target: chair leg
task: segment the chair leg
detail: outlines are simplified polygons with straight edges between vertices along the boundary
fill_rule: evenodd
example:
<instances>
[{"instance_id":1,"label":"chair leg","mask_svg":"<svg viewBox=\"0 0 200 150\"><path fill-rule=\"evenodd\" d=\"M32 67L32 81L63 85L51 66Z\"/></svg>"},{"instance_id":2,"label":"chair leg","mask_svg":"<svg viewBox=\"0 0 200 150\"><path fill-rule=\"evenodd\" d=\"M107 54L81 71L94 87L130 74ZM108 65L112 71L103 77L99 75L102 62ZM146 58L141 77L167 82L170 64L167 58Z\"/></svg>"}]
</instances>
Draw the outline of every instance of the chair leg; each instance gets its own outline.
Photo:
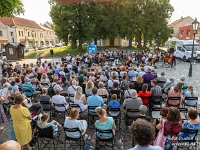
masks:
<instances>
[{"instance_id":1,"label":"chair leg","mask_svg":"<svg viewBox=\"0 0 200 150\"><path fill-rule=\"evenodd\" d=\"M53 140L54 150L56 150L55 145L54 138Z\"/></svg>"}]
</instances>

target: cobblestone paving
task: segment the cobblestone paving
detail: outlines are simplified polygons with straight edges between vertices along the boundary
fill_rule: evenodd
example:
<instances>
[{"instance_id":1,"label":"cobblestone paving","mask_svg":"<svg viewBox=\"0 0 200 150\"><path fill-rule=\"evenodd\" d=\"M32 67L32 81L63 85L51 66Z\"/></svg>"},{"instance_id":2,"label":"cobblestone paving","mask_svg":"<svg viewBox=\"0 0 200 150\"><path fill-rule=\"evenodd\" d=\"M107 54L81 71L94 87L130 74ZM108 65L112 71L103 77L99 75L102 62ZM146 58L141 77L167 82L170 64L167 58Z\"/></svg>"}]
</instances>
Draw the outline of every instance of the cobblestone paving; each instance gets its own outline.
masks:
<instances>
[{"instance_id":1,"label":"cobblestone paving","mask_svg":"<svg viewBox=\"0 0 200 150\"><path fill-rule=\"evenodd\" d=\"M193 75L192 77L188 77L189 67L189 62L178 62L177 60L177 64L175 68L164 68L158 67L162 64L157 64L158 68L154 70L158 72L158 76L161 72L165 72L166 79L167 78L174 77L176 82L178 82L181 76L185 76L186 77L186 81L190 84L188 85L193 85L198 94L200 95L200 88L199 90L200 84L200 63L198 63L195 65L193 65ZM127 129L124 123L124 120L121 120L121 127L120 132L118 131L116 132L115 145L117 145L118 141L121 136L124 138L124 149L127 149L132 147L132 141L131 134ZM0 144L8 140L9 140L9 123L6 123L2 125L5 127L3 131L0 131ZM87 128L87 134L91 134L91 135L96 131L93 129ZM109 150L110 148L106 145L102 145L100 149L101 150ZM57 150L64 150L64 146L63 144L59 144L57 148ZM67 144L67 148L65 149L71 150L74 148ZM64 133L62 133L61 136L61 140L64 141ZM113 149L118 150L117 146ZM200 100L198 103L198 107L200 104ZM51 145L51 149L53 149L53 145ZM29 63L29 60L27 60L26 63ZM198 137L199 137L200 140L200 134ZM76 148L74 149L78 149L80 148ZM199 146L198 149L200 150ZM57 119L56 117L55 120ZM42 149L45 150L47 149Z\"/></svg>"}]
</instances>

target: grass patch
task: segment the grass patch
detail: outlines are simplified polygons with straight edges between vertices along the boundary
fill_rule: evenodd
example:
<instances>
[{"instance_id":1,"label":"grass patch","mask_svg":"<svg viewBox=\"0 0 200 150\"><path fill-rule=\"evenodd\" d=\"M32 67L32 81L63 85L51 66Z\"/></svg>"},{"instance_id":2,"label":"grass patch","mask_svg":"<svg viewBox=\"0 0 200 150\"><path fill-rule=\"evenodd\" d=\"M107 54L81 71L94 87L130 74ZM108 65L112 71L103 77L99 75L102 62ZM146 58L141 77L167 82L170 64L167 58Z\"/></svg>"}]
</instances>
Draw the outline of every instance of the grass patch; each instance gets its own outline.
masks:
<instances>
[{"instance_id":1,"label":"grass patch","mask_svg":"<svg viewBox=\"0 0 200 150\"><path fill-rule=\"evenodd\" d=\"M35 59L37 54L37 53L41 53L39 54L43 57L41 58L51 58L50 51L52 48L54 51L54 57L62 57L63 55L66 56L68 54L72 55L70 56L75 56L79 54L79 53L82 54L86 52L87 50L87 46L83 46L82 51L79 51L78 48L74 49L71 49L71 46L69 45L64 47L51 48L40 50L32 51L25 54L25 58L28 59Z\"/></svg>"}]
</instances>

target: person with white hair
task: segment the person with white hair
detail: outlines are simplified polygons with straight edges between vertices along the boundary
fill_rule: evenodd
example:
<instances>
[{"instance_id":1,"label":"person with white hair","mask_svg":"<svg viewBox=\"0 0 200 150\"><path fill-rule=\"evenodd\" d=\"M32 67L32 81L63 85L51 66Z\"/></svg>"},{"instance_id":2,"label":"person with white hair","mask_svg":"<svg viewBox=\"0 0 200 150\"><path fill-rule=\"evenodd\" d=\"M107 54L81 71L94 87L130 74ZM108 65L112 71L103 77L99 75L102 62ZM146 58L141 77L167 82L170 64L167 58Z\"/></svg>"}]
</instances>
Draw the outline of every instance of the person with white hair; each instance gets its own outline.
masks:
<instances>
[{"instance_id":1,"label":"person with white hair","mask_svg":"<svg viewBox=\"0 0 200 150\"><path fill-rule=\"evenodd\" d=\"M139 96L138 98L137 92L136 90L132 90L131 93L131 98L125 99L123 103L122 107L125 111L126 114L127 112L127 109L139 109L139 108L142 104L142 100ZM133 117L138 114L134 113L129 113L127 114L129 118L130 117ZM125 120L126 124L128 121L127 117Z\"/></svg>"},{"instance_id":2,"label":"person with white hair","mask_svg":"<svg viewBox=\"0 0 200 150\"><path fill-rule=\"evenodd\" d=\"M78 84L76 80L72 80L72 85L68 87L67 93L71 95L74 95L76 91L77 87L77 83ZM72 96L71 98L70 96L70 101L72 101L73 103L74 99L74 96Z\"/></svg>"},{"instance_id":3,"label":"person with white hair","mask_svg":"<svg viewBox=\"0 0 200 150\"><path fill-rule=\"evenodd\" d=\"M139 110L140 114L134 117L134 121L136 121L138 119L144 119L150 122L150 117L148 116L146 116L146 114L148 110L146 106L145 105L141 105L139 108Z\"/></svg>"},{"instance_id":4,"label":"person with white hair","mask_svg":"<svg viewBox=\"0 0 200 150\"><path fill-rule=\"evenodd\" d=\"M164 86L162 90L162 92L168 94L168 92L172 86L173 87L176 86L177 83L174 81L174 77L172 77L169 79L169 83L168 81Z\"/></svg>"}]
</instances>

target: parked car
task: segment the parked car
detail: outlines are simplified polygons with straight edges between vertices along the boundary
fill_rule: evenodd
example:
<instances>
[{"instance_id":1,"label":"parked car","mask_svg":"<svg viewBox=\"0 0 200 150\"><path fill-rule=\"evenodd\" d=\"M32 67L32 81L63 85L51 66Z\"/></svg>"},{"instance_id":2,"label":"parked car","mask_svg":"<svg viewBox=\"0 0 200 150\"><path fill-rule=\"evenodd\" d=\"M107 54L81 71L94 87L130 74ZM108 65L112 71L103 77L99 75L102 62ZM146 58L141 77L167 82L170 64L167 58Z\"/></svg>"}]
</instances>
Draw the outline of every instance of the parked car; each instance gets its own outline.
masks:
<instances>
[{"instance_id":1,"label":"parked car","mask_svg":"<svg viewBox=\"0 0 200 150\"><path fill-rule=\"evenodd\" d=\"M43 45L39 47L38 46L38 50L46 49L48 47L44 45Z\"/></svg>"},{"instance_id":2,"label":"parked car","mask_svg":"<svg viewBox=\"0 0 200 150\"><path fill-rule=\"evenodd\" d=\"M0 56L5 56L5 49L1 49L0 52Z\"/></svg>"},{"instance_id":3,"label":"parked car","mask_svg":"<svg viewBox=\"0 0 200 150\"><path fill-rule=\"evenodd\" d=\"M56 46L54 47L62 47L62 43L58 43L54 45Z\"/></svg>"},{"instance_id":4,"label":"parked car","mask_svg":"<svg viewBox=\"0 0 200 150\"><path fill-rule=\"evenodd\" d=\"M47 48L52 48L53 47L51 43L49 44L47 44Z\"/></svg>"}]
</instances>

